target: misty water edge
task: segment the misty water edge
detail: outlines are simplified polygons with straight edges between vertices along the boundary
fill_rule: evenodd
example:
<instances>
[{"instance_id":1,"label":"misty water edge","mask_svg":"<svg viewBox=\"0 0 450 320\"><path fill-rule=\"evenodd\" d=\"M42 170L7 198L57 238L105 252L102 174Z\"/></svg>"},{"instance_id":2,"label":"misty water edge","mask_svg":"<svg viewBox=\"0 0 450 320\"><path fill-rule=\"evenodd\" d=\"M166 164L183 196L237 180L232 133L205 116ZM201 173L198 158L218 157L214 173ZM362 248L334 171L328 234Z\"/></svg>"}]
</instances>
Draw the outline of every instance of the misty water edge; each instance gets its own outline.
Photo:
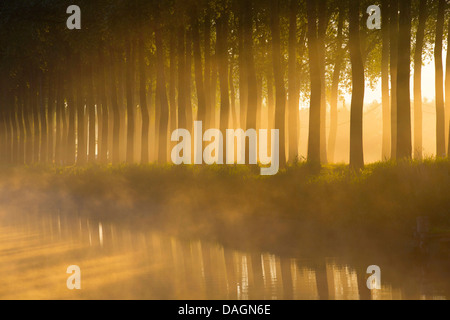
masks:
<instances>
[{"instance_id":1,"label":"misty water edge","mask_svg":"<svg viewBox=\"0 0 450 320\"><path fill-rule=\"evenodd\" d=\"M369 259L363 254L360 259L343 255L302 254L301 249L290 255L261 250L241 250L238 245L232 247L215 242L175 237L160 231L92 219L72 212L14 212L10 209L0 214L0 299L210 299L446 299L450 298L449 271L439 262L427 259L391 259L386 248L386 257L376 254ZM366 268L371 264L380 264L382 289L369 291L366 286ZM81 290L70 290L65 286L68 275L65 271L69 265L78 265L81 270Z\"/></svg>"}]
</instances>

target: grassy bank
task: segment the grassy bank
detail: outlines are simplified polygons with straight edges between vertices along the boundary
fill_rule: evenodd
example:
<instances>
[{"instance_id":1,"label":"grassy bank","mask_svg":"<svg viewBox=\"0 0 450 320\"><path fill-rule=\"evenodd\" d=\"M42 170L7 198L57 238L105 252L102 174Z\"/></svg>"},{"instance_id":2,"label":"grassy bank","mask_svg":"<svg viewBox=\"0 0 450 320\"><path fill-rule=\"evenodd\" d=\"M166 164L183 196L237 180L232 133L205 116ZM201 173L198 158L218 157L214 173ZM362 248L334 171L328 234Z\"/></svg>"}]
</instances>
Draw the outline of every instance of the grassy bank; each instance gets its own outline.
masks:
<instances>
[{"instance_id":1,"label":"grassy bank","mask_svg":"<svg viewBox=\"0 0 450 320\"><path fill-rule=\"evenodd\" d=\"M4 167L0 169L1 183L0 203L7 211L19 207L27 211L58 210L70 214L88 215L95 218L134 224L135 227L154 227L180 236L199 237L250 247L257 246L287 251L302 248L306 250L344 250L351 244L378 246L401 250L410 246L417 216L429 215L433 232L450 231L450 161L445 159L437 160L430 159L420 162L413 161L400 163L386 162L368 165L361 173L356 174L343 165L327 166L319 169L304 163L289 167L275 176L261 177L257 168L244 166L171 166L141 165L70 167Z\"/></svg>"}]
</instances>

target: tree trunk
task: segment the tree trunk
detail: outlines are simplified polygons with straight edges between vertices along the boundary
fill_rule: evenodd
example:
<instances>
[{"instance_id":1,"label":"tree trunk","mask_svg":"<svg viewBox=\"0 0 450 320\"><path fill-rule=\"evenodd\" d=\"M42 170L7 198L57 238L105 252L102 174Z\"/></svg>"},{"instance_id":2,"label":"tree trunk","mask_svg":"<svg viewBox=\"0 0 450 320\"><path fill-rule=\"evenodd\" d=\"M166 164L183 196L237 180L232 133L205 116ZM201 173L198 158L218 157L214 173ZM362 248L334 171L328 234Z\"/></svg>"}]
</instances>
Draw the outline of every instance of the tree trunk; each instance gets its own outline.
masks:
<instances>
[{"instance_id":1,"label":"tree trunk","mask_svg":"<svg viewBox=\"0 0 450 320\"><path fill-rule=\"evenodd\" d=\"M289 50L288 85L289 121L288 129L289 127L289 162L293 162L298 161L298 139L297 131L298 133L299 110L299 89L296 81L297 67L297 24L298 2L297 0L291 0L290 5L289 28Z\"/></svg>"},{"instance_id":2,"label":"tree trunk","mask_svg":"<svg viewBox=\"0 0 450 320\"><path fill-rule=\"evenodd\" d=\"M320 164L320 138L321 90L320 63L318 50L317 27L317 15L316 0L306 0L308 28L307 36L308 40L308 44L310 73L311 89L310 100L309 123L308 150L308 162L316 164Z\"/></svg>"},{"instance_id":3,"label":"tree trunk","mask_svg":"<svg viewBox=\"0 0 450 320\"><path fill-rule=\"evenodd\" d=\"M390 35L390 64L391 86L391 159L395 160L397 156L397 149L396 151L397 143L397 77L398 46L398 0L391 0L390 7L390 23L389 27Z\"/></svg>"},{"instance_id":4,"label":"tree trunk","mask_svg":"<svg viewBox=\"0 0 450 320\"><path fill-rule=\"evenodd\" d=\"M422 159L422 148L423 150L422 141L422 93L422 55L427 15L427 0L420 0L419 17L419 23L416 35L416 42L414 56L414 158L420 160Z\"/></svg>"},{"instance_id":5,"label":"tree trunk","mask_svg":"<svg viewBox=\"0 0 450 320\"><path fill-rule=\"evenodd\" d=\"M207 123L204 123L204 128L208 129L212 127L215 112L214 107L211 102L212 100L212 95L211 84L212 86L211 69L212 66L211 59L211 10L208 6L204 20L204 58L205 62L204 71L204 86L206 94L205 99L205 106L206 108L205 115Z\"/></svg>"},{"instance_id":6,"label":"tree trunk","mask_svg":"<svg viewBox=\"0 0 450 320\"><path fill-rule=\"evenodd\" d=\"M126 54L126 58L127 62L126 67L126 90L127 112L127 146L126 159L127 163L133 163L134 159L134 124L134 104L133 100L134 64L134 54L135 48L132 48L131 40L127 40Z\"/></svg>"},{"instance_id":7,"label":"tree trunk","mask_svg":"<svg viewBox=\"0 0 450 320\"><path fill-rule=\"evenodd\" d=\"M397 98L397 159L410 159L412 150L411 139L411 116L410 112L411 108L410 103L410 49L411 27L411 0L400 0L399 27L398 58Z\"/></svg>"},{"instance_id":8,"label":"tree trunk","mask_svg":"<svg viewBox=\"0 0 450 320\"><path fill-rule=\"evenodd\" d=\"M95 146L96 142L95 131L95 102L94 93L93 72L93 68L92 63L88 63L87 67L86 80L87 89L86 92L86 106L88 114L88 155L87 159L89 163L95 161Z\"/></svg>"},{"instance_id":9,"label":"tree trunk","mask_svg":"<svg viewBox=\"0 0 450 320\"><path fill-rule=\"evenodd\" d=\"M101 113L102 117L101 128L101 141L98 142L99 148L99 160L103 163L108 163L108 149L109 115L109 111L107 103L106 87L105 70L104 64L105 60L104 49L102 45L99 48L99 71L98 69L99 77L98 75L99 104L101 104ZM97 112L99 113L99 109Z\"/></svg>"},{"instance_id":10,"label":"tree trunk","mask_svg":"<svg viewBox=\"0 0 450 320\"><path fill-rule=\"evenodd\" d=\"M198 105L197 120L202 121L205 126L206 122L206 98L203 80L203 71L201 55L200 42L199 28L197 6L194 4L191 9L191 26L192 30L193 52L194 56L195 78L197 93Z\"/></svg>"},{"instance_id":11,"label":"tree trunk","mask_svg":"<svg viewBox=\"0 0 450 320\"><path fill-rule=\"evenodd\" d=\"M56 111L55 118L56 116L55 127L55 162L58 166L62 164L63 148L63 140L62 119L65 107L64 103L65 87L65 83L64 78L62 70L58 71L59 76L58 77L59 79L57 87L57 98Z\"/></svg>"},{"instance_id":12,"label":"tree trunk","mask_svg":"<svg viewBox=\"0 0 450 320\"><path fill-rule=\"evenodd\" d=\"M168 120L168 116L169 106L167 98L166 84L164 68L164 60L163 45L161 31L161 27L158 23L155 32L156 51L157 59L157 102L160 106L159 134L158 159L159 163L163 164L167 162L167 142Z\"/></svg>"},{"instance_id":13,"label":"tree trunk","mask_svg":"<svg viewBox=\"0 0 450 320\"><path fill-rule=\"evenodd\" d=\"M147 80L146 79L144 55L144 41L142 33L139 37L138 44L139 70L139 78L140 82L139 91L140 107L142 118L142 122L141 155L141 163L145 164L149 162L149 146L148 142L149 136L149 113L147 104L146 85Z\"/></svg>"},{"instance_id":14,"label":"tree trunk","mask_svg":"<svg viewBox=\"0 0 450 320\"><path fill-rule=\"evenodd\" d=\"M77 107L75 101L75 91L76 81L81 79L76 79L74 67L72 65L68 73L69 79L68 78L67 96L67 100L69 116L67 135L67 144L65 158L65 163L68 165L73 165L75 162L75 113Z\"/></svg>"},{"instance_id":15,"label":"tree trunk","mask_svg":"<svg viewBox=\"0 0 450 320\"><path fill-rule=\"evenodd\" d=\"M363 110L365 83L364 74L364 69L360 42L359 13L359 0L349 0L349 41L350 57L352 68L352 88L350 130L350 167L356 170L362 169L364 165L363 148Z\"/></svg>"},{"instance_id":16,"label":"tree trunk","mask_svg":"<svg viewBox=\"0 0 450 320\"><path fill-rule=\"evenodd\" d=\"M390 120L390 107L389 76L389 65L390 31L390 15L389 0L382 0L381 5L381 9L383 13L382 18L382 41L381 74L382 100L382 121L383 125L382 134L382 160L386 160L390 158L390 153L391 149L390 144L390 131L391 127Z\"/></svg>"},{"instance_id":17,"label":"tree trunk","mask_svg":"<svg viewBox=\"0 0 450 320\"><path fill-rule=\"evenodd\" d=\"M246 63L245 59L244 26L245 22L244 21L245 17L243 8L239 8L238 34L238 43L239 53L238 57L239 67L239 97L240 119L240 128L244 130L246 129L246 119L248 99L248 72Z\"/></svg>"},{"instance_id":18,"label":"tree trunk","mask_svg":"<svg viewBox=\"0 0 450 320\"><path fill-rule=\"evenodd\" d=\"M435 48L434 52L435 62L435 85L436 107L436 157L445 157L446 153L445 138L445 117L444 100L443 65L442 57L443 43L443 36L446 1L444 0L439 0L436 27Z\"/></svg>"},{"instance_id":19,"label":"tree trunk","mask_svg":"<svg viewBox=\"0 0 450 320\"><path fill-rule=\"evenodd\" d=\"M85 101L83 91L82 80L83 80L81 71L82 65L80 54L77 54L77 66L79 71L77 74L80 80L76 86L77 93L76 91L77 98L76 96L77 104L77 164L82 164L86 163L87 157L86 150L86 146L85 123L85 115L84 117L85 109ZM49 113L50 116L50 110Z\"/></svg>"},{"instance_id":20,"label":"tree trunk","mask_svg":"<svg viewBox=\"0 0 450 320\"><path fill-rule=\"evenodd\" d=\"M321 101L320 105L321 109L320 114L320 145L321 163L327 163L326 121L327 108L326 101L326 77L325 73L326 61L325 57L326 53L325 43L326 31L328 23L327 14L327 0L323 0L318 2L318 49L320 70L321 84L322 89L321 92Z\"/></svg>"},{"instance_id":21,"label":"tree trunk","mask_svg":"<svg viewBox=\"0 0 450 320\"><path fill-rule=\"evenodd\" d=\"M337 34L336 57L334 65L330 101L330 129L328 143L328 161L332 163L334 162L335 148L337 135L338 117L337 107L339 95L339 87L340 75L343 61L344 51L342 48L343 39L342 32L344 20L344 9L342 5L339 8L338 29Z\"/></svg>"},{"instance_id":22,"label":"tree trunk","mask_svg":"<svg viewBox=\"0 0 450 320\"><path fill-rule=\"evenodd\" d=\"M177 128L177 116L176 93L176 77L177 73L176 56L176 44L175 29L171 28L170 30L169 57L170 61L169 78L169 95L170 117L170 123L169 132L171 132Z\"/></svg>"},{"instance_id":23,"label":"tree trunk","mask_svg":"<svg viewBox=\"0 0 450 320\"><path fill-rule=\"evenodd\" d=\"M246 123L245 127L248 129L256 129L257 115L257 101L258 97L255 64L253 52L253 17L252 0L243 0L243 18L244 46L244 62L246 65L246 70L248 90L247 97L247 108ZM250 152L249 148L249 144L246 144L246 164L248 161ZM282 162L280 157L280 164Z\"/></svg>"},{"instance_id":24,"label":"tree trunk","mask_svg":"<svg viewBox=\"0 0 450 320\"><path fill-rule=\"evenodd\" d=\"M448 23L447 42L447 50L446 63L445 86L445 120L444 124L446 128L444 129L446 130L445 137L448 138L450 137L450 52L449 48L450 40L450 23ZM450 149L447 148L447 156L449 156L450 154ZM447 144L450 145L450 139L447 139Z\"/></svg>"},{"instance_id":25,"label":"tree trunk","mask_svg":"<svg viewBox=\"0 0 450 320\"><path fill-rule=\"evenodd\" d=\"M275 83L276 93L275 120L275 129L279 129L279 137L280 141L279 146L279 159L280 169L286 166L285 146L285 115L286 95L283 76L281 48L279 17L279 0L273 0L271 10L271 23L272 45L273 66Z\"/></svg>"},{"instance_id":26,"label":"tree trunk","mask_svg":"<svg viewBox=\"0 0 450 320\"><path fill-rule=\"evenodd\" d=\"M185 31L184 26L179 26L178 29L178 91L178 127L183 129L187 128L186 103L186 78L185 74L189 71L186 68L185 35Z\"/></svg>"},{"instance_id":27,"label":"tree trunk","mask_svg":"<svg viewBox=\"0 0 450 320\"><path fill-rule=\"evenodd\" d=\"M216 46L216 60L218 64L220 84L220 129L223 134L229 127L230 106L228 76L228 45L227 41L228 29L227 22L228 24L228 16L225 11L221 11L221 15L216 24L217 35ZM226 135L223 136L223 155L224 163L226 160Z\"/></svg>"}]
</instances>

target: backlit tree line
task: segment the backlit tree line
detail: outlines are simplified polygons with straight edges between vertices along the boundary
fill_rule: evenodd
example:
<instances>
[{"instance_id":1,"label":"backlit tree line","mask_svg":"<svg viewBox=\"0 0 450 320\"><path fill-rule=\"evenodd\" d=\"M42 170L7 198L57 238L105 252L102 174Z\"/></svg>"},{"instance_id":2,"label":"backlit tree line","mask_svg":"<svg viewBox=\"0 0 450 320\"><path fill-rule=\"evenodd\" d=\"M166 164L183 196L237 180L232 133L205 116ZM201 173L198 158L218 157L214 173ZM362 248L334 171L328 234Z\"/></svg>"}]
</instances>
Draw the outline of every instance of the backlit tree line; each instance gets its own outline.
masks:
<instances>
[{"instance_id":1,"label":"backlit tree line","mask_svg":"<svg viewBox=\"0 0 450 320\"><path fill-rule=\"evenodd\" d=\"M9 0L0 2L0 162L16 164L49 163L67 165L92 163L129 163L170 162L171 132L179 127L192 131L194 120L203 121L203 129L218 128L225 132L225 128L275 128L280 130L280 167L299 160L299 103L309 106L307 161L314 163L333 163L336 144L338 101L345 92L351 93L350 119L350 166L357 169L364 166L363 135L363 112L365 88L381 80L382 94L382 159L422 158L422 121L421 70L424 60L434 55L436 76L436 152L439 157L446 157L449 142L450 88L450 55L444 56L450 32L450 6L446 0L162 0L101 0L95 1ZM73 3L81 8L81 30L68 30L66 8ZM381 8L381 29L368 30L366 8L374 4ZM328 135L326 129L327 118L330 126ZM415 80L410 88L410 76Z\"/></svg>"}]
</instances>

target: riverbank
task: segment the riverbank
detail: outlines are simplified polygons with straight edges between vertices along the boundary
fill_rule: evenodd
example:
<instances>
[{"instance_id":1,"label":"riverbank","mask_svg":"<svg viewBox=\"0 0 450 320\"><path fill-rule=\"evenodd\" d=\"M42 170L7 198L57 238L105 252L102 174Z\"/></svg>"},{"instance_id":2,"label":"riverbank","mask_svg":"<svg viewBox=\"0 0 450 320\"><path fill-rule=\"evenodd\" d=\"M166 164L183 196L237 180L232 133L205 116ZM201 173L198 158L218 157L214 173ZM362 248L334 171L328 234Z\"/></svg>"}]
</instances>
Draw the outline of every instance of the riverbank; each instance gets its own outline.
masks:
<instances>
[{"instance_id":1,"label":"riverbank","mask_svg":"<svg viewBox=\"0 0 450 320\"><path fill-rule=\"evenodd\" d=\"M381 250L387 246L394 252L413 251L416 217L428 216L433 234L450 231L450 160L429 160L421 162L412 161L400 163L384 162L369 165L358 175L343 165L326 166L320 169L302 163L289 167L273 177L260 177L258 168L247 166L171 166L141 165L70 167L0 167L1 186L0 203L5 210L19 209L37 212L50 211L127 224L132 224L134 228L154 228L181 237L195 237L250 249L255 247L289 253L301 250L305 253L361 250L363 246L370 250Z\"/></svg>"}]
</instances>

